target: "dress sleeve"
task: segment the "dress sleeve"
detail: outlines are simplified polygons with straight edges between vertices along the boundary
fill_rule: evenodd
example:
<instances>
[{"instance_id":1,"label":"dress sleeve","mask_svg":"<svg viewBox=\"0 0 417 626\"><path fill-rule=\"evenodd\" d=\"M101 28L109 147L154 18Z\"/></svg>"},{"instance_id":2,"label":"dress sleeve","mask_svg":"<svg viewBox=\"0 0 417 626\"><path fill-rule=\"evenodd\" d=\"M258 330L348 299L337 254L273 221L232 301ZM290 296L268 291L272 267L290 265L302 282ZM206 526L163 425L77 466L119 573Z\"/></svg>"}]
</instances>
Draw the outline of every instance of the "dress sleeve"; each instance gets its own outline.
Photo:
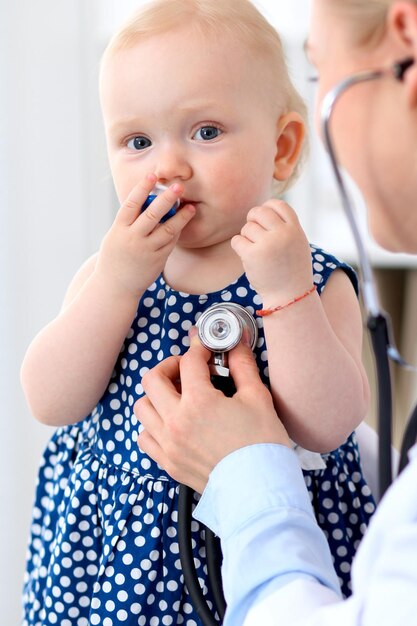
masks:
<instances>
[{"instance_id":1,"label":"dress sleeve","mask_svg":"<svg viewBox=\"0 0 417 626\"><path fill-rule=\"evenodd\" d=\"M334 256L328 253L322 249L310 243L310 247L312 259L313 279L319 294L320 295L326 285L328 280L333 272L338 269L344 271L350 280L357 295L359 294L359 285L357 275L354 269L346 263L341 261Z\"/></svg>"}]
</instances>

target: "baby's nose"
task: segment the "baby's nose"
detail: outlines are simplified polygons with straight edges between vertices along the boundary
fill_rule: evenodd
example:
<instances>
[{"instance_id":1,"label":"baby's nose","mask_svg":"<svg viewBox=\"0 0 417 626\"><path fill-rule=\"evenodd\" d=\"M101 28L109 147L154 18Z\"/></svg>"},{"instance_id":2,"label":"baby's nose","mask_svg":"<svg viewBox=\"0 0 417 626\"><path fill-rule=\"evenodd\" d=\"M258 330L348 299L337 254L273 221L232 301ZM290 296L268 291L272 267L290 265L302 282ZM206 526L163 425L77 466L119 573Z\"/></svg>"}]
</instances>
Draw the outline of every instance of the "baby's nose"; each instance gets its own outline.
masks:
<instances>
[{"instance_id":1,"label":"baby's nose","mask_svg":"<svg viewBox=\"0 0 417 626\"><path fill-rule=\"evenodd\" d=\"M159 182L166 185L178 180L186 180L190 178L192 174L192 168L190 163L183 150L179 147L172 147L164 150L160 155L156 166L154 170Z\"/></svg>"}]
</instances>

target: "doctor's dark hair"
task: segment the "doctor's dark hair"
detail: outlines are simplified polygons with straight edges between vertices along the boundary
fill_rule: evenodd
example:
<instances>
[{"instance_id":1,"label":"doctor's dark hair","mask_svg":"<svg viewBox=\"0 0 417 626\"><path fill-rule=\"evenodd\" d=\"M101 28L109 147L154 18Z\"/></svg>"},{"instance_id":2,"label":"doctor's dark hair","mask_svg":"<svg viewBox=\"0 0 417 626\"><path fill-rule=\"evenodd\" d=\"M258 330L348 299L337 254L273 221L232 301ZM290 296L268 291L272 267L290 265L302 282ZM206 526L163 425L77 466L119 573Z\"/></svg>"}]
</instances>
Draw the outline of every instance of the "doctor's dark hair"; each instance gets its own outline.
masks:
<instances>
[{"instance_id":1,"label":"doctor's dark hair","mask_svg":"<svg viewBox=\"0 0 417 626\"><path fill-rule=\"evenodd\" d=\"M250 0L154 0L147 3L134 12L112 37L104 52L101 63L102 70L108 60L119 51L133 47L143 39L175 29L185 27L196 30L202 38L213 40L215 46L222 46L227 36L239 41L247 52L249 58L256 58L264 63L269 72L268 88L271 92L271 103L279 105L280 115L293 111L301 115L307 128L308 117L305 103L290 80L282 44L279 34L254 5ZM276 193L282 193L297 177L308 150L308 143L305 138L304 147L293 175L287 181L276 183Z\"/></svg>"}]
</instances>

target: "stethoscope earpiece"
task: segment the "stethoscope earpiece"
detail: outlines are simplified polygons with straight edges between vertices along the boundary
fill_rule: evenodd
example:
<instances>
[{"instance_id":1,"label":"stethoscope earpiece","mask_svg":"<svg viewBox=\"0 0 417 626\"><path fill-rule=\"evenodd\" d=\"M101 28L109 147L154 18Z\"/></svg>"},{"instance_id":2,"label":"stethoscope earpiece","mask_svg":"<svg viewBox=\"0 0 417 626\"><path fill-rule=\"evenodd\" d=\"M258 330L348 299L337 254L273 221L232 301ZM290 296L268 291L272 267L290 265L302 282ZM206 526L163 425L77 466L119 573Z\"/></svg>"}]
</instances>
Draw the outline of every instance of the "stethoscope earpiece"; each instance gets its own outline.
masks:
<instances>
[{"instance_id":1,"label":"stethoscope earpiece","mask_svg":"<svg viewBox=\"0 0 417 626\"><path fill-rule=\"evenodd\" d=\"M415 63L415 60L411 57L410 57L396 63L392 66L393 75L397 80L402 81L404 77L405 72Z\"/></svg>"}]
</instances>

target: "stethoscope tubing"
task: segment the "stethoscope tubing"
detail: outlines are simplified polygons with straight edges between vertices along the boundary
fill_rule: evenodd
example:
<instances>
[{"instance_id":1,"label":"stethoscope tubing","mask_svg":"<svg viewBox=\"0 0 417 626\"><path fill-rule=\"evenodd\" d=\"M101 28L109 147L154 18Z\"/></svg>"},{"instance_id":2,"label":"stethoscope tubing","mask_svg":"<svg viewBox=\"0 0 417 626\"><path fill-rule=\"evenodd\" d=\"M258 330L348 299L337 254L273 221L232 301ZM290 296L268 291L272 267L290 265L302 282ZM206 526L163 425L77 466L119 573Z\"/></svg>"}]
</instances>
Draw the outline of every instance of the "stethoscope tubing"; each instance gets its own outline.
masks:
<instances>
[{"instance_id":1,"label":"stethoscope tubing","mask_svg":"<svg viewBox=\"0 0 417 626\"><path fill-rule=\"evenodd\" d=\"M384 69L360 71L340 81L323 99L321 111L321 120L323 139L332 166L343 207L351 229L359 256L359 265L362 275L361 290L365 307L368 313L367 325L370 333L377 372L379 453L378 466L380 498L392 482L392 456L391 452L392 432L392 390L390 368L390 359L405 368L415 370L416 368L409 365L402 358L389 336L389 317L380 310L370 263L356 220L352 203L347 194L336 156L330 131L330 122L336 102L347 89L356 84L385 77L402 81L408 69L415 64L415 58L407 57ZM416 404L407 422L401 446L398 472L402 471L408 463L408 451L417 441L417 406Z\"/></svg>"},{"instance_id":2,"label":"stethoscope tubing","mask_svg":"<svg viewBox=\"0 0 417 626\"><path fill-rule=\"evenodd\" d=\"M324 97L321 109L321 122L323 141L327 151L334 175L345 215L348 221L358 253L359 265L361 276L361 291L365 307L368 314L373 317L378 317L381 313L371 265L357 221L352 202L347 191L339 166L330 130L330 124L336 103L348 88L359 83L377 79L384 75L382 71L362 71L343 80Z\"/></svg>"},{"instance_id":3,"label":"stethoscope tubing","mask_svg":"<svg viewBox=\"0 0 417 626\"><path fill-rule=\"evenodd\" d=\"M371 339L375 365L376 369L377 391L378 439L378 460L379 494L381 498L392 482L392 387L390 365L388 354L389 342L387 321L384 315L381 314L377 316L369 315L367 325Z\"/></svg>"},{"instance_id":4,"label":"stethoscope tubing","mask_svg":"<svg viewBox=\"0 0 417 626\"><path fill-rule=\"evenodd\" d=\"M182 483L179 488L178 511L178 537L181 565L185 584L188 590L193 605L204 626L218 626L223 621L226 605L223 594L221 576L221 557L220 546L216 543L217 537L205 526L206 548L208 575L209 583L213 592L214 604L221 621L217 621L207 602L199 582L194 562L191 531L192 510L194 491Z\"/></svg>"},{"instance_id":5,"label":"stethoscope tubing","mask_svg":"<svg viewBox=\"0 0 417 626\"><path fill-rule=\"evenodd\" d=\"M214 603L220 618L221 622L223 622L226 609L226 603L223 591L221 572L221 567L223 558L221 548L220 540L210 529L205 527L206 552L209 583L213 594Z\"/></svg>"},{"instance_id":6,"label":"stethoscope tubing","mask_svg":"<svg viewBox=\"0 0 417 626\"><path fill-rule=\"evenodd\" d=\"M339 166L330 130L330 123L335 105L340 97L347 89L356 84L380 78L387 74L381 70L359 72L343 80L323 98L321 114L323 141L327 151L340 195L342 205L350 227L358 253L359 267L361 277L360 288L367 317L367 325L371 340L376 370L378 426L379 437L378 442L378 462L379 492L381 498L392 482L392 387L390 367L390 354L396 355L396 350L390 347L388 319L379 304L377 292L369 258L360 231L352 203L347 192Z\"/></svg>"}]
</instances>

